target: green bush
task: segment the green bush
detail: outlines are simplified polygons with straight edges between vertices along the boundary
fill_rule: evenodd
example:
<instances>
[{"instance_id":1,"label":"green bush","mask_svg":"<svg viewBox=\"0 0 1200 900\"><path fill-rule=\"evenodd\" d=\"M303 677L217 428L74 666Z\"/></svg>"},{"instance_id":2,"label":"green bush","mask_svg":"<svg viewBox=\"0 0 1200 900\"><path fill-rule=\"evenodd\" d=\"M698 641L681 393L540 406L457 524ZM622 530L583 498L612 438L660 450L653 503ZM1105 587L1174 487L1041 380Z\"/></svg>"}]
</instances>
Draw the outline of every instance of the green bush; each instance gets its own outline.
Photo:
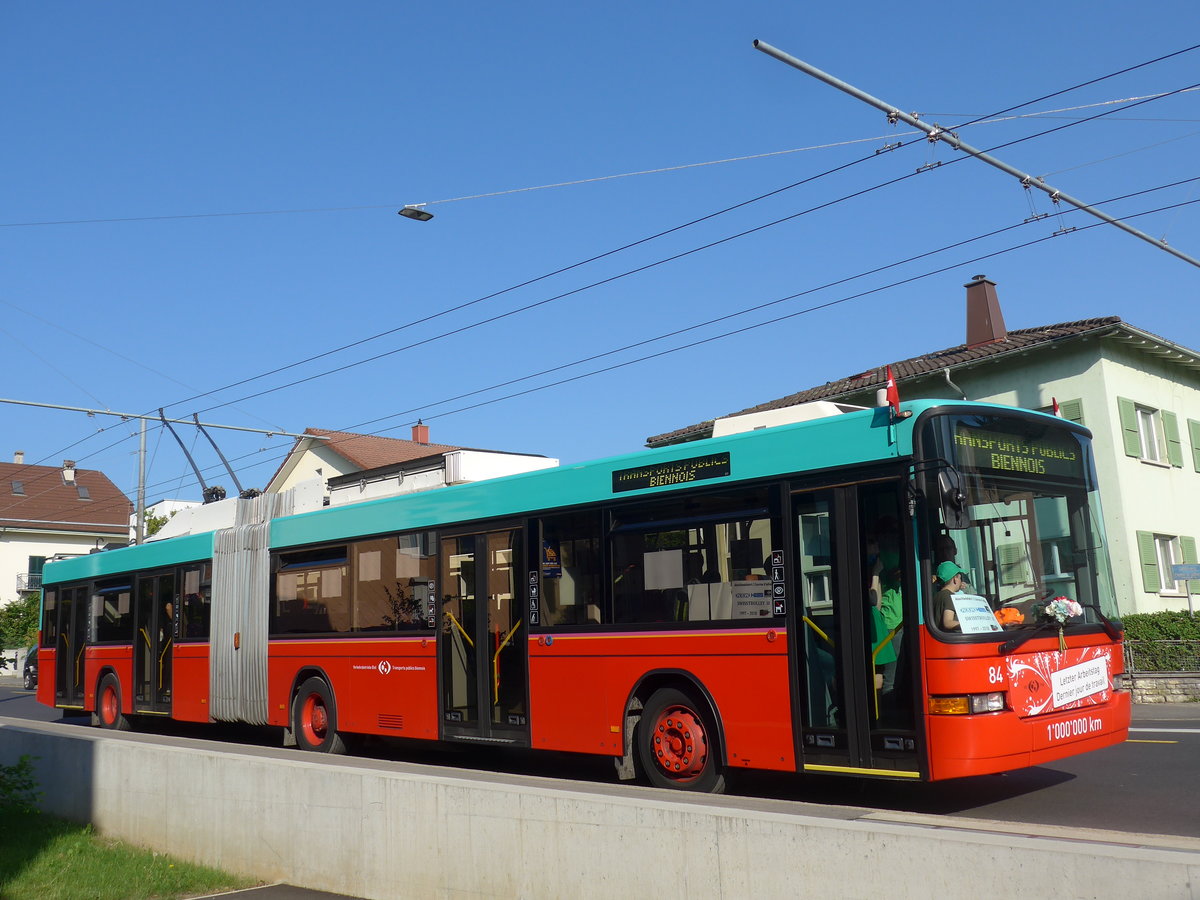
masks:
<instances>
[{"instance_id":1,"label":"green bush","mask_svg":"<svg viewBox=\"0 0 1200 900\"><path fill-rule=\"evenodd\" d=\"M1134 670L1146 672L1157 671L1195 671L1200 668L1200 618L1185 612L1161 612L1125 615L1122 619L1125 629L1126 642L1131 652Z\"/></svg>"},{"instance_id":2,"label":"green bush","mask_svg":"<svg viewBox=\"0 0 1200 900\"><path fill-rule=\"evenodd\" d=\"M23 754L13 766L0 765L0 816L13 813L27 813L36 811L37 796L41 793L37 789L31 757Z\"/></svg>"}]
</instances>

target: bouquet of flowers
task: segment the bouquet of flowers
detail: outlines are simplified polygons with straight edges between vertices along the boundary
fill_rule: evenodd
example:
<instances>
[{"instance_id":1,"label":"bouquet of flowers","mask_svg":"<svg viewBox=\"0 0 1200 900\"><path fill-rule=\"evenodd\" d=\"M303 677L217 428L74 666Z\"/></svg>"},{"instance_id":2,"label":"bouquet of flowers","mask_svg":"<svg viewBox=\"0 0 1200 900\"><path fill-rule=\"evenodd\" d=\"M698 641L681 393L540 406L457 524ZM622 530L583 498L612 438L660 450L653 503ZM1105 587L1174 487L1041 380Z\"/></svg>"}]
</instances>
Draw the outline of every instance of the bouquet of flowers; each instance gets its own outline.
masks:
<instances>
[{"instance_id":1,"label":"bouquet of flowers","mask_svg":"<svg viewBox=\"0 0 1200 900\"><path fill-rule=\"evenodd\" d=\"M1047 619L1058 623L1060 651L1065 653L1066 647L1063 626L1068 618L1076 617L1083 615L1083 608L1079 603L1064 596L1059 596L1052 599L1042 611L1043 616Z\"/></svg>"}]
</instances>

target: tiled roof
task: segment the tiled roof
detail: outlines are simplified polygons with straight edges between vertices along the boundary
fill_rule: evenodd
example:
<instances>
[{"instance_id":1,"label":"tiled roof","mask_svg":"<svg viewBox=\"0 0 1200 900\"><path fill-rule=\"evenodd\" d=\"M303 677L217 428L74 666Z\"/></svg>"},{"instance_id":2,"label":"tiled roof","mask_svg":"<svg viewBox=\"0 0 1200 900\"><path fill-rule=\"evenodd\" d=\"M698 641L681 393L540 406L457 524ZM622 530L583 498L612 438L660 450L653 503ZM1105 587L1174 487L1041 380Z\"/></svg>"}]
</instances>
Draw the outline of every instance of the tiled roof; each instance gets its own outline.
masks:
<instances>
[{"instance_id":1,"label":"tiled roof","mask_svg":"<svg viewBox=\"0 0 1200 900\"><path fill-rule=\"evenodd\" d=\"M1096 333L1114 333L1121 330L1150 338L1156 337L1126 326L1118 316L1107 316L1007 332L1007 339L973 347L963 344L917 357L889 363L898 385L908 380L937 373L944 369L962 367L990 359ZM836 400L886 386L887 363L875 368L761 404L729 415L737 415L778 409L818 400ZM711 437L713 420L708 420L646 439L647 446L656 447ZM1168 341L1157 339L1168 346Z\"/></svg>"},{"instance_id":2,"label":"tiled roof","mask_svg":"<svg viewBox=\"0 0 1200 900\"><path fill-rule=\"evenodd\" d=\"M408 440L312 428L306 428L304 434L328 438L323 444L361 470L368 470L380 467L438 455L463 448L455 446L429 443L423 444Z\"/></svg>"},{"instance_id":3,"label":"tiled roof","mask_svg":"<svg viewBox=\"0 0 1200 900\"><path fill-rule=\"evenodd\" d=\"M124 536L128 535L132 505L128 499L106 475L97 470L75 469L75 483L65 483L61 467L0 463L0 528L28 528L75 532L96 532Z\"/></svg>"}]
</instances>

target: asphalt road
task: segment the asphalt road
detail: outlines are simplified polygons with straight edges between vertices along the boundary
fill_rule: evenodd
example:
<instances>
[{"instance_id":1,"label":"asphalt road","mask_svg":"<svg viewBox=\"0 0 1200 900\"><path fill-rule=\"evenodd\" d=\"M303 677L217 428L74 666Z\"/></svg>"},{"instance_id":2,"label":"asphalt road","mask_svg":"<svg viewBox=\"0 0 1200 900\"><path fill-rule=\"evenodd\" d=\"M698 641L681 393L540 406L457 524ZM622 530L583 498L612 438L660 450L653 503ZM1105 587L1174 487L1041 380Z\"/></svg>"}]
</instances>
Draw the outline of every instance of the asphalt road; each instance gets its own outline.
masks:
<instances>
[{"instance_id":1,"label":"asphalt road","mask_svg":"<svg viewBox=\"0 0 1200 900\"><path fill-rule=\"evenodd\" d=\"M1200 787L1200 704L1135 705L1133 730L1126 744L1041 766L1009 773L928 784L897 783L814 775L792 776L739 772L730 773L729 795L790 800L821 804L970 817L1019 823L1110 829L1124 832L1200 837L1200 816L1195 809ZM443 748L375 740L355 749L360 755L457 769L462 768L606 784L617 782L610 761L558 754L501 751L491 748ZM154 722L155 730L181 737L263 746L280 746L279 730ZM56 721L87 728L88 717L63 717L60 711L42 706L15 681L0 675L0 716Z\"/></svg>"}]
</instances>

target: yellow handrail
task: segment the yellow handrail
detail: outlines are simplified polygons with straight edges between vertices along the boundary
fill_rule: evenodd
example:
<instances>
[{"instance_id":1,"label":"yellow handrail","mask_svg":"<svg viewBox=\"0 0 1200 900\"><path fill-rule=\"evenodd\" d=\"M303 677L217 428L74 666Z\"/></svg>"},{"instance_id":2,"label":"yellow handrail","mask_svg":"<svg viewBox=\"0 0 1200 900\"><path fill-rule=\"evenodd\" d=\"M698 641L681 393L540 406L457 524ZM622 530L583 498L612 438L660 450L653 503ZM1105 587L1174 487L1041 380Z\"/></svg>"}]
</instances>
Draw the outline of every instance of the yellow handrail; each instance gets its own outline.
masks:
<instances>
[{"instance_id":1,"label":"yellow handrail","mask_svg":"<svg viewBox=\"0 0 1200 900\"><path fill-rule=\"evenodd\" d=\"M891 643L894 636L903 626L903 621L887 634L883 640L873 649L871 658L872 660L872 681L874 686L875 678L876 659L880 651ZM874 689L874 696L875 718L879 719L879 698L880 688L876 686Z\"/></svg>"},{"instance_id":2,"label":"yellow handrail","mask_svg":"<svg viewBox=\"0 0 1200 900\"><path fill-rule=\"evenodd\" d=\"M471 637L457 620L453 614L448 611L445 614L458 630L471 647L474 647L474 642Z\"/></svg>"},{"instance_id":3,"label":"yellow handrail","mask_svg":"<svg viewBox=\"0 0 1200 900\"><path fill-rule=\"evenodd\" d=\"M803 621L817 633L821 639L825 641L831 648L836 646L833 641L812 619L807 616L803 616Z\"/></svg>"},{"instance_id":4,"label":"yellow handrail","mask_svg":"<svg viewBox=\"0 0 1200 900\"><path fill-rule=\"evenodd\" d=\"M499 644L493 657L493 674L494 688L493 705L498 703L499 680L498 663L499 656L502 651L510 642L513 636L522 624L523 620L518 621Z\"/></svg>"},{"instance_id":5,"label":"yellow handrail","mask_svg":"<svg viewBox=\"0 0 1200 900\"><path fill-rule=\"evenodd\" d=\"M166 654L172 645L172 639L169 638L164 645L163 650L159 657L158 664L158 685L160 692L163 687L163 679L164 663Z\"/></svg>"}]
</instances>

